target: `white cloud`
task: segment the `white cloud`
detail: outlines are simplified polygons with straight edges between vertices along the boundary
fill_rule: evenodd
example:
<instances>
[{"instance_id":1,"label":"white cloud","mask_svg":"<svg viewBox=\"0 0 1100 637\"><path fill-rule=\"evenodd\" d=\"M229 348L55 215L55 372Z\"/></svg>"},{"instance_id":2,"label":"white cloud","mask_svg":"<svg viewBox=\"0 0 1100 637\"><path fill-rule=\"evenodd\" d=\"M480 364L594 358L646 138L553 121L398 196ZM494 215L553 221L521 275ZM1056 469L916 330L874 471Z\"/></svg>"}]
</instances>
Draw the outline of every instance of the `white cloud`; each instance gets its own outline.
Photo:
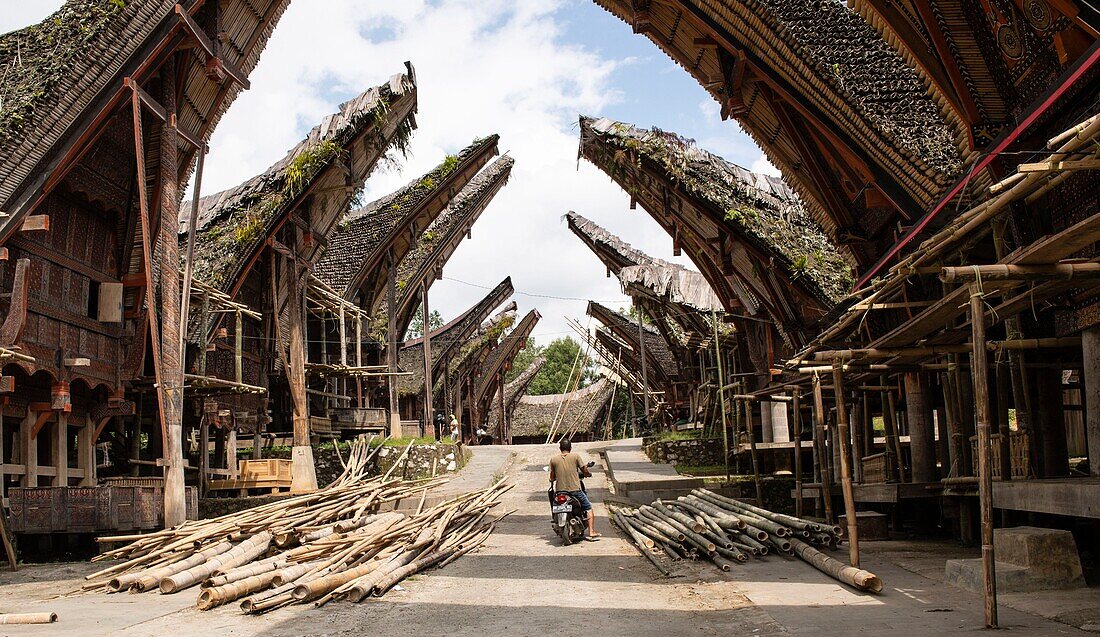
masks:
<instances>
[{"instance_id":1,"label":"white cloud","mask_svg":"<svg viewBox=\"0 0 1100 637\"><path fill-rule=\"evenodd\" d=\"M479 135L500 133L500 148L517 159L511 181L495 198L444 270L444 280L434 283L431 302L448 320L479 300L485 292L455 280L491 286L510 274L518 291L605 301L614 308L628 304L615 279L606 279L601 264L560 219L570 208L597 221L653 255L671 259L671 239L642 211L628 211L628 197L602 173L577 158L577 113L598 113L622 98L613 88L611 75L619 65L638 61L608 59L593 51L564 42L558 14L541 3L516 3L506 0L445 0L441 2L364 3L351 0L326 1L324 21L317 18L317 3L300 0L290 5L252 77L252 90L240 96L214 134L204 182L207 192L229 187L266 168L338 102L383 81L411 59L416 69L419 89L418 129L413 135L411 156L400 173L376 172L367 183L367 199L383 195L431 168L447 152L457 151ZM544 317L534 334L542 342L571 333L562 316L586 320L584 302L516 295L522 312L536 306Z\"/></svg>"},{"instance_id":2,"label":"white cloud","mask_svg":"<svg viewBox=\"0 0 1100 637\"><path fill-rule=\"evenodd\" d=\"M40 22L56 10L63 4L63 0L7 0L4 4L3 10L0 14L0 33L5 33L22 28Z\"/></svg>"},{"instance_id":3,"label":"white cloud","mask_svg":"<svg viewBox=\"0 0 1100 637\"><path fill-rule=\"evenodd\" d=\"M431 302L448 320L475 303L486 291L456 281L492 286L510 274L517 290L560 297L591 298L617 308L629 303L614 278L605 278L602 264L567 228L561 217L572 208L654 256L688 264L686 257L672 258L670 237L642 210L628 211L628 196L602 173L577 157L577 114L600 114L623 99L613 86L613 72L626 64L657 64L664 57L611 59L599 52L564 42L565 8L556 4L497 0L412 0L384 3L349 0L295 0L284 15L251 78L253 88L240 96L215 130L203 180L206 194L232 186L270 166L337 104L403 70L403 62L411 59L417 71L420 103L411 156L400 173L376 171L367 184L367 199L381 196L431 168L448 152L459 150L477 136L500 133L500 148L517 159L511 182L499 193L444 270L444 280L434 283ZM550 299L516 294L522 312L536 306L544 317L534 334L542 342L571 333L562 316L586 321L584 301ZM0 16L0 33L41 20L61 5L61 0L9 1ZM707 118L717 121L717 104L700 105Z\"/></svg>"},{"instance_id":4,"label":"white cloud","mask_svg":"<svg viewBox=\"0 0 1100 637\"><path fill-rule=\"evenodd\" d=\"M750 170L754 172L774 176L781 176L780 172L768 159L765 154L761 153L759 157L750 165Z\"/></svg>"}]
</instances>

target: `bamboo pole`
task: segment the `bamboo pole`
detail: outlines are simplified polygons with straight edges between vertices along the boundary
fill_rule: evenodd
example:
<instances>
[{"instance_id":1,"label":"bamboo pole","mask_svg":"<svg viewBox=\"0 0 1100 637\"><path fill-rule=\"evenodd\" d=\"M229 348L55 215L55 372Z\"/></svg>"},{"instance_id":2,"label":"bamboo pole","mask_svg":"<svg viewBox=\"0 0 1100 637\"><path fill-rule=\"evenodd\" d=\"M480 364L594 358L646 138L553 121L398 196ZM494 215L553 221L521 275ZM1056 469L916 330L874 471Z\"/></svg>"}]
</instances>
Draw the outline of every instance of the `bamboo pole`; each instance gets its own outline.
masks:
<instances>
[{"instance_id":1,"label":"bamboo pole","mask_svg":"<svg viewBox=\"0 0 1100 637\"><path fill-rule=\"evenodd\" d=\"M973 381L979 469L979 504L980 508L985 622L987 628L995 628L999 625L996 595L992 489L992 467L991 463L987 352L984 346L986 336L984 309L984 296L980 282L970 285L970 306L973 348L971 369Z\"/></svg>"},{"instance_id":2,"label":"bamboo pole","mask_svg":"<svg viewBox=\"0 0 1100 637\"><path fill-rule=\"evenodd\" d=\"M729 441L724 387L725 383L720 344L718 336L718 332L716 312L712 308L711 313L718 378L718 388L722 430L724 467L725 469L725 476L727 483L731 480L730 469L730 464Z\"/></svg>"},{"instance_id":3,"label":"bamboo pole","mask_svg":"<svg viewBox=\"0 0 1100 637\"><path fill-rule=\"evenodd\" d=\"M53 623L58 620L58 615L53 612L42 612L38 613L10 613L0 614L0 625L5 624L40 624Z\"/></svg>"},{"instance_id":4,"label":"bamboo pole","mask_svg":"<svg viewBox=\"0 0 1100 637\"><path fill-rule=\"evenodd\" d=\"M825 446L826 434L826 424L824 400L820 377L815 373L812 380L813 388L815 425L815 446L817 450L818 462L820 469L819 493L823 504L826 519L831 525L835 521L832 508L832 483L829 475L827 455Z\"/></svg>"},{"instance_id":5,"label":"bamboo pole","mask_svg":"<svg viewBox=\"0 0 1100 637\"><path fill-rule=\"evenodd\" d=\"M801 439L802 434L801 423L801 417L800 396L798 390L791 390L792 404L792 423L794 448L795 497L795 515L800 518L803 514L803 485Z\"/></svg>"},{"instance_id":6,"label":"bamboo pole","mask_svg":"<svg viewBox=\"0 0 1100 637\"><path fill-rule=\"evenodd\" d=\"M840 464L839 469L848 533L850 565L858 568L860 564L858 540L858 521L851 478L851 454L848 416L845 402L843 373L840 365L835 364L833 370L833 386L836 399L837 417L837 439L839 443Z\"/></svg>"}]
</instances>

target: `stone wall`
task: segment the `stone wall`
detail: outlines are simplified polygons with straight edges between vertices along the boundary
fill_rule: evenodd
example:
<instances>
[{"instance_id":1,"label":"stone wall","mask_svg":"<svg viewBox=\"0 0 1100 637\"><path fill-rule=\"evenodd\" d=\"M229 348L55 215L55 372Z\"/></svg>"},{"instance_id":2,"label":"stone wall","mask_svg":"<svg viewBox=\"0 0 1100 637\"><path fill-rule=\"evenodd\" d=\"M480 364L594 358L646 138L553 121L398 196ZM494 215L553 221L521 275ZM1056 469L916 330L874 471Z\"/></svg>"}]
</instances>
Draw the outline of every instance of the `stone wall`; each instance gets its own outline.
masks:
<instances>
[{"instance_id":1,"label":"stone wall","mask_svg":"<svg viewBox=\"0 0 1100 637\"><path fill-rule=\"evenodd\" d=\"M643 438L643 450L653 462L677 465L698 466L714 466L724 464L722 439L718 438L667 440L662 441L652 437Z\"/></svg>"},{"instance_id":2,"label":"stone wall","mask_svg":"<svg viewBox=\"0 0 1100 637\"><path fill-rule=\"evenodd\" d=\"M408 456L394 472L392 476L410 479L425 478L431 476L434 463L436 476L457 471L465 464L467 453L464 447L449 443L437 443L430 445L417 445L410 449ZM403 454L404 448L394 446L382 448L375 457L372 472L379 475L388 472Z\"/></svg>"}]
</instances>

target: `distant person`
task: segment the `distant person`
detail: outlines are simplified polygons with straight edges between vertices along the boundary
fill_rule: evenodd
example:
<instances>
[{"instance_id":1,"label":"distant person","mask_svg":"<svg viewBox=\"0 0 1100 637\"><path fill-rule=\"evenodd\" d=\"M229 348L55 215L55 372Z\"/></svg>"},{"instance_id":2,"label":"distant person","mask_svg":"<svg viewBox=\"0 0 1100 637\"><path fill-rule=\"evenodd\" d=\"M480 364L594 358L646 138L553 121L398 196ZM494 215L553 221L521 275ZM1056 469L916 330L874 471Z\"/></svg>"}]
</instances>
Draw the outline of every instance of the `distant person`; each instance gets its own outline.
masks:
<instances>
[{"instance_id":1,"label":"distant person","mask_svg":"<svg viewBox=\"0 0 1100 637\"><path fill-rule=\"evenodd\" d=\"M434 436L438 442L444 437L444 428L445 418L442 412L436 412L434 420L435 422L435 427Z\"/></svg>"},{"instance_id":2,"label":"distant person","mask_svg":"<svg viewBox=\"0 0 1100 637\"><path fill-rule=\"evenodd\" d=\"M476 444L480 445L485 444L484 440L486 433L484 427L479 425L475 432L475 436Z\"/></svg>"},{"instance_id":3,"label":"distant person","mask_svg":"<svg viewBox=\"0 0 1100 637\"><path fill-rule=\"evenodd\" d=\"M451 418L450 429L450 438L453 443L458 443L460 439L461 434L459 424L452 414Z\"/></svg>"},{"instance_id":4,"label":"distant person","mask_svg":"<svg viewBox=\"0 0 1100 637\"><path fill-rule=\"evenodd\" d=\"M588 541L595 541L603 535L595 532L594 525L594 511L581 482L582 477L591 477L591 472L578 453L571 452L571 441L563 438L558 445L560 453L552 456L549 462L549 479L554 485L556 491L567 491L580 502L582 509L587 514L588 534L584 537Z\"/></svg>"}]
</instances>

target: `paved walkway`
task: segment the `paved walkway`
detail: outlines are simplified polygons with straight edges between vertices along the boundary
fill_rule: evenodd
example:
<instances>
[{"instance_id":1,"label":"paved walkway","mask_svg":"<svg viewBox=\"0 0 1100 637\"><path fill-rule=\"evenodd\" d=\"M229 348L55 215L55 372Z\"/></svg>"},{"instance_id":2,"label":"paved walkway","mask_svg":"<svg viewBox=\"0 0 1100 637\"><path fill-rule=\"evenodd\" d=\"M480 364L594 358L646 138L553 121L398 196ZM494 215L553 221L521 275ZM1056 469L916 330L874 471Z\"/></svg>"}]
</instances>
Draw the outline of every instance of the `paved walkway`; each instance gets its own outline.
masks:
<instances>
[{"instance_id":1,"label":"paved walkway","mask_svg":"<svg viewBox=\"0 0 1100 637\"><path fill-rule=\"evenodd\" d=\"M79 586L80 576L94 569L86 563L28 567L16 573L0 572L0 608L7 612L54 610L62 617L58 625L11 627L4 635L195 635L241 636L356 635L563 635L652 637L677 636L867 635L896 637L982 633L980 597L956 590L899 565L896 545L877 551L871 542L865 548L865 566L881 575L887 588L879 595L865 595L846 588L802 562L775 556L741 565L724 575L706 563L679 563L679 577L665 579L610 527L602 501L608 494L602 472L586 482L597 510L597 528L607 536L598 542L563 547L550 529L545 493L548 478L543 468L554 449L550 446L476 447L472 461L447 487L456 490L485 486L506 461L516 487L506 495L501 509L517 510L503 521L483 548L442 569L410 578L384 597L359 604L333 603L319 609L308 606L288 607L260 617L242 616L234 605L203 613L194 609L195 590L173 595L86 595L55 600L52 596ZM1020 635L1074 635L1087 633L1013 609L1002 608L1002 624Z\"/></svg>"}]
</instances>

